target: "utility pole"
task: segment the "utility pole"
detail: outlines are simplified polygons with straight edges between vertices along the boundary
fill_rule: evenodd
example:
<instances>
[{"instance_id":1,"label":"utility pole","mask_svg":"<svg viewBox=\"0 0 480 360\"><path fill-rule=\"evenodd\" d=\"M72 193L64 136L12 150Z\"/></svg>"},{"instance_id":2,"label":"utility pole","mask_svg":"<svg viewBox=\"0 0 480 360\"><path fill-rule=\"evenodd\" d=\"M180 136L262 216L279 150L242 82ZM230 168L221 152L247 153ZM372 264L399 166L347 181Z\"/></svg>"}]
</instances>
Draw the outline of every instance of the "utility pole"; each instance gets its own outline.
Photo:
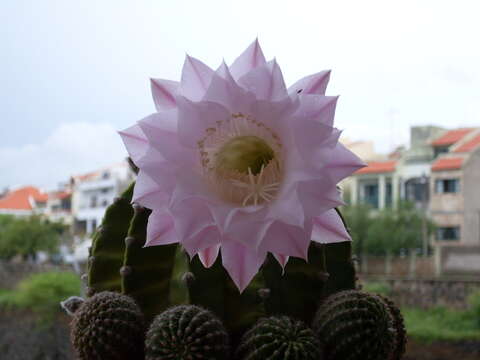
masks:
<instances>
[{"instance_id":1,"label":"utility pole","mask_svg":"<svg viewBox=\"0 0 480 360\"><path fill-rule=\"evenodd\" d=\"M421 177L420 183L422 184L422 197L421 201L422 207L422 249L423 257L428 257L428 238L427 225L427 221L426 217L427 217L428 183L428 178L424 173Z\"/></svg>"}]
</instances>

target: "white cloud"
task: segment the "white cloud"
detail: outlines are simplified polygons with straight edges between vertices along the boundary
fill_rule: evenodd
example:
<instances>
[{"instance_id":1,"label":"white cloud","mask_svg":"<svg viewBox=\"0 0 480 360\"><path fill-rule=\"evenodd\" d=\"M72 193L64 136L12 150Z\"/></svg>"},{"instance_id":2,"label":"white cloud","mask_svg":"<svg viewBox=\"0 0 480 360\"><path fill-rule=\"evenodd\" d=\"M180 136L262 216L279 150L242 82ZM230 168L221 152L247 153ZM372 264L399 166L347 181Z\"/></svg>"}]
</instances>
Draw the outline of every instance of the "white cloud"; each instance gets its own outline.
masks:
<instances>
[{"instance_id":1,"label":"white cloud","mask_svg":"<svg viewBox=\"0 0 480 360\"><path fill-rule=\"evenodd\" d=\"M61 123L49 136L39 143L15 147L0 148L0 187L29 184L53 189L59 182L67 181L71 175L80 174L122 160L126 155L122 142L114 127L108 123L95 124L83 122Z\"/></svg>"}]
</instances>

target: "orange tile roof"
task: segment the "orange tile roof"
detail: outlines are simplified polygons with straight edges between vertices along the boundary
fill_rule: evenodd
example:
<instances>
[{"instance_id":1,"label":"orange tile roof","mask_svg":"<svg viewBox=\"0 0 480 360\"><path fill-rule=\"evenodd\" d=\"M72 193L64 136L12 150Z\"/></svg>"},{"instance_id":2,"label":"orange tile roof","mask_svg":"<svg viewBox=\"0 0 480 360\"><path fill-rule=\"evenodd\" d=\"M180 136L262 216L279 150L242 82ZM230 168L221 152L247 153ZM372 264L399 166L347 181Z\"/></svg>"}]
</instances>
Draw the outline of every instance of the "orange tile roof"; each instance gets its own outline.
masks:
<instances>
[{"instance_id":1,"label":"orange tile roof","mask_svg":"<svg viewBox=\"0 0 480 360\"><path fill-rule=\"evenodd\" d=\"M478 135L473 138L460 146L456 149L453 151L458 153L463 152L469 152L476 148L476 147L480 145L480 135Z\"/></svg>"},{"instance_id":2,"label":"orange tile roof","mask_svg":"<svg viewBox=\"0 0 480 360\"><path fill-rule=\"evenodd\" d=\"M391 172L395 171L397 161L384 161L380 162L376 161L378 162L369 162L366 167L364 167L356 171L355 174L360 174L381 173Z\"/></svg>"},{"instance_id":3,"label":"orange tile roof","mask_svg":"<svg viewBox=\"0 0 480 360\"><path fill-rule=\"evenodd\" d=\"M433 141L432 141L431 145L435 146L450 145L451 145L462 139L462 138L474 129L470 128L466 128L462 129L459 129L451 130L446 133Z\"/></svg>"},{"instance_id":4,"label":"orange tile roof","mask_svg":"<svg viewBox=\"0 0 480 360\"><path fill-rule=\"evenodd\" d=\"M441 158L437 160L432 164L431 169L432 171L453 170L460 169L463 163L464 158L459 157L455 157L457 158Z\"/></svg>"},{"instance_id":5,"label":"orange tile roof","mask_svg":"<svg viewBox=\"0 0 480 360\"><path fill-rule=\"evenodd\" d=\"M11 210L32 210L32 205L30 201L32 198L36 201L40 202L44 202L48 199L48 195L40 192L37 188L30 186L20 188L11 192L7 193L7 195L0 199L0 209Z\"/></svg>"}]
</instances>

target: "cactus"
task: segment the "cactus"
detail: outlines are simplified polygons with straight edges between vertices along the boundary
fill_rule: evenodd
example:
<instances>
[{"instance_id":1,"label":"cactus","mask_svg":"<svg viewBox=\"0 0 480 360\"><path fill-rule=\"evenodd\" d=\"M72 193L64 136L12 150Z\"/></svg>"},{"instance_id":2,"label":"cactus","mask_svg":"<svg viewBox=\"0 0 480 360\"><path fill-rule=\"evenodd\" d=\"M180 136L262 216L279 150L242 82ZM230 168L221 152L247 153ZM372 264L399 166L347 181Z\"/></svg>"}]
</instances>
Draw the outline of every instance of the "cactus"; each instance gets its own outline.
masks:
<instances>
[{"instance_id":1,"label":"cactus","mask_svg":"<svg viewBox=\"0 0 480 360\"><path fill-rule=\"evenodd\" d=\"M362 359L381 360L389 359L395 346L395 337L394 322L388 306L380 297L355 290L350 290L337 293L327 298L320 308L315 318L313 327L324 349L325 358L329 360L358 360Z\"/></svg>"},{"instance_id":2,"label":"cactus","mask_svg":"<svg viewBox=\"0 0 480 360\"><path fill-rule=\"evenodd\" d=\"M228 345L228 335L221 321L209 311L193 305L182 305L168 309L156 317L148 330L146 338L146 360L153 360L173 359L182 360L209 359L214 360L227 359L229 350Z\"/></svg>"},{"instance_id":3,"label":"cactus","mask_svg":"<svg viewBox=\"0 0 480 360\"><path fill-rule=\"evenodd\" d=\"M123 262L125 247L124 240L128 232L130 220L133 215L133 209L130 203L133 192L134 184L132 184L125 191L106 211L102 224L97 231L94 236L88 263L88 294L93 296L96 292L107 291L121 291L121 279L119 274L119 270Z\"/></svg>"},{"instance_id":4,"label":"cactus","mask_svg":"<svg viewBox=\"0 0 480 360\"><path fill-rule=\"evenodd\" d=\"M403 317L399 309L392 300L385 296L377 295L383 300L388 307L393 318L393 326L395 330L396 338L395 337L396 345L389 360L400 360L406 351L407 337L404 321Z\"/></svg>"},{"instance_id":5,"label":"cactus","mask_svg":"<svg viewBox=\"0 0 480 360\"><path fill-rule=\"evenodd\" d=\"M155 315L166 309L169 305L170 299L170 283L175 263L175 255L178 245L175 244L145 248L147 222L151 211L142 207L134 206L135 212L130 224L128 235L125 240L126 246L123 265L120 271L122 278L122 293L132 296L137 302L142 309L145 316L149 321L153 319Z\"/></svg>"},{"instance_id":6,"label":"cactus","mask_svg":"<svg viewBox=\"0 0 480 360\"><path fill-rule=\"evenodd\" d=\"M261 319L252 329L245 334L237 351L237 359L260 360L266 359L273 360L286 360L290 359L307 360L321 360L322 358L319 342L312 330L306 326L303 322L284 316Z\"/></svg>"},{"instance_id":7,"label":"cactus","mask_svg":"<svg viewBox=\"0 0 480 360\"><path fill-rule=\"evenodd\" d=\"M271 359L283 359L298 355L298 359L308 359L314 352L301 355L299 344L316 342L306 335L308 331L301 322L310 324L320 306L315 324L315 331L324 347L326 359L377 359L400 360L405 348L405 331L400 313L389 300L354 291L356 279L352 259L350 242L323 245L312 242L308 252L308 261L291 257L283 270L271 254L247 288L241 294L222 265L221 254L211 268L205 269L197 256L188 261L183 249L177 244L145 248L146 230L150 210L131 204L133 185L107 209L102 226L95 235L88 268L89 296L105 290L114 291L131 297L138 305L143 313L147 326L159 314L152 326L147 344L147 351L151 359L161 359L168 354L158 350L168 341L187 341L179 338L162 338L160 329L164 326L165 317L175 320L180 327L186 331L186 323L197 318L192 315L195 307L169 307L186 304L197 305L214 313L224 325L229 335L231 348L237 349L239 345L244 359L258 359L258 349L250 350L252 344L264 345L261 354L266 354L272 348L260 343L258 332L265 328L275 329L272 334L260 338L276 344L284 342L283 350L272 353ZM94 335L106 329L99 322L98 329L84 333L83 344L96 344ZM75 309L80 303L73 301L64 304L65 310ZM74 339L80 339L80 333L72 331ZM200 337L188 340L199 342L205 341ZM275 316L268 321L259 319ZM184 314L181 319L176 311Z\"/></svg>"},{"instance_id":8,"label":"cactus","mask_svg":"<svg viewBox=\"0 0 480 360\"><path fill-rule=\"evenodd\" d=\"M79 359L84 360L106 359L113 360L138 360L143 359L144 353L143 341L145 328L143 315L135 302L129 297L113 292L101 292L88 299L74 312L71 327L71 339Z\"/></svg>"},{"instance_id":9,"label":"cactus","mask_svg":"<svg viewBox=\"0 0 480 360\"><path fill-rule=\"evenodd\" d=\"M222 265L220 256L216 261L212 267L207 269L203 267L198 257L194 257L191 261L189 265L192 277L188 284L191 303L202 306L212 311L222 319L229 332L233 346L237 344L245 330L249 328L255 321L266 314L264 304L258 292L264 287L264 285L261 273L257 274L246 289L240 294L238 290Z\"/></svg>"}]
</instances>

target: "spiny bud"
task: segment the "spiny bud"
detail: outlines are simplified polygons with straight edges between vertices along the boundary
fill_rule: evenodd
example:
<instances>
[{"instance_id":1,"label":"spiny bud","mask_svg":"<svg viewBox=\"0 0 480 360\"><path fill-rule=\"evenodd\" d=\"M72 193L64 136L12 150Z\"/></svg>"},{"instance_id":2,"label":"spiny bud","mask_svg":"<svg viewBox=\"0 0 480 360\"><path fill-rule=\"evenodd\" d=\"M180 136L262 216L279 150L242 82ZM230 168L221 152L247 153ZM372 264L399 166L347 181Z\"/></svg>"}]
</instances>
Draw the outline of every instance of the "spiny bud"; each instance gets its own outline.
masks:
<instances>
[{"instance_id":1,"label":"spiny bud","mask_svg":"<svg viewBox=\"0 0 480 360\"><path fill-rule=\"evenodd\" d=\"M228 335L221 321L210 312L194 305L182 305L168 309L156 317L147 332L145 352L146 351L146 360L163 360L172 359L183 360L208 359L215 360L226 359L228 355Z\"/></svg>"},{"instance_id":2,"label":"spiny bud","mask_svg":"<svg viewBox=\"0 0 480 360\"><path fill-rule=\"evenodd\" d=\"M71 326L71 338L73 346L80 360L106 359L111 360L128 360L143 359L143 347L145 326L143 316L138 306L130 297L112 292L100 292L85 301L74 314Z\"/></svg>"},{"instance_id":3,"label":"spiny bud","mask_svg":"<svg viewBox=\"0 0 480 360\"><path fill-rule=\"evenodd\" d=\"M307 327L303 322L284 316L278 317L272 317L259 320L253 328L246 332L237 351L236 358L240 360L246 359L251 360L264 360L262 359L277 360L297 359L306 360L323 360L318 340L312 330Z\"/></svg>"}]
</instances>

